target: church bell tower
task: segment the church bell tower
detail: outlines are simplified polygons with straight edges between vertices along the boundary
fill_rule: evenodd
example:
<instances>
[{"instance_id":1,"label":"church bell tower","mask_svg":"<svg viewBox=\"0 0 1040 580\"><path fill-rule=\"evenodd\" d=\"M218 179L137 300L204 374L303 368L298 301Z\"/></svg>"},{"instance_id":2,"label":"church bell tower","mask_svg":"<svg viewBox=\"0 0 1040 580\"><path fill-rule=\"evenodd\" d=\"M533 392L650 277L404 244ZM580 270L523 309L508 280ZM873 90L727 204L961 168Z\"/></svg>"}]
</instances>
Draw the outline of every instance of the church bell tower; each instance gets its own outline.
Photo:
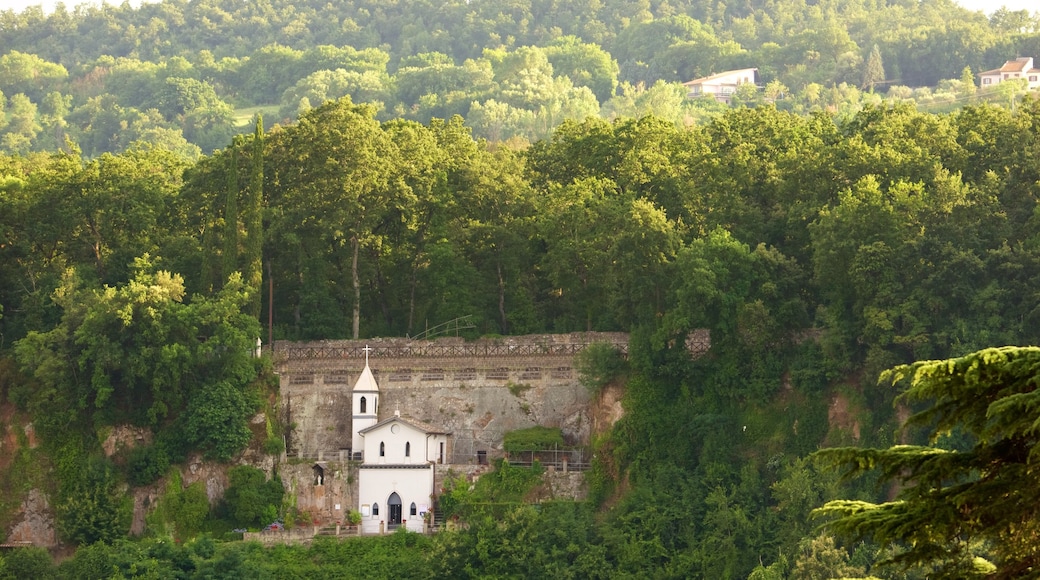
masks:
<instances>
[{"instance_id":1,"label":"church bell tower","mask_svg":"<svg viewBox=\"0 0 1040 580\"><path fill-rule=\"evenodd\" d=\"M374 425L378 422L378 405L379 389L369 365L369 353L372 349L367 346L363 349L365 353L365 367L354 385L352 393L352 452L357 453L363 450L364 440L358 432Z\"/></svg>"}]
</instances>

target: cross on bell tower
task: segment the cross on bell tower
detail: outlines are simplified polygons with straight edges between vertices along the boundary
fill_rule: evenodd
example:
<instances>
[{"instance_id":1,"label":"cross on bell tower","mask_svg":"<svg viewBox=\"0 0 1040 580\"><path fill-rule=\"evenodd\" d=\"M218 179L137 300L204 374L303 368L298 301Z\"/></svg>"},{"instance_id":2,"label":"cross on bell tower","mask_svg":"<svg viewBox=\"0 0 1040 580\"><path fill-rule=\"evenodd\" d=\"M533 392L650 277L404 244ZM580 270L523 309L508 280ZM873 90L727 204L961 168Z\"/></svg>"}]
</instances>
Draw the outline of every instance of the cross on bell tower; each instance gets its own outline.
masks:
<instances>
[{"instance_id":1,"label":"cross on bell tower","mask_svg":"<svg viewBox=\"0 0 1040 580\"><path fill-rule=\"evenodd\" d=\"M369 365L369 354L373 349L367 345L361 349L365 354L365 365L353 388L352 395L352 423L351 427L352 439L352 449L355 453L363 449L363 438L358 432L378 423L378 405L379 389Z\"/></svg>"}]
</instances>

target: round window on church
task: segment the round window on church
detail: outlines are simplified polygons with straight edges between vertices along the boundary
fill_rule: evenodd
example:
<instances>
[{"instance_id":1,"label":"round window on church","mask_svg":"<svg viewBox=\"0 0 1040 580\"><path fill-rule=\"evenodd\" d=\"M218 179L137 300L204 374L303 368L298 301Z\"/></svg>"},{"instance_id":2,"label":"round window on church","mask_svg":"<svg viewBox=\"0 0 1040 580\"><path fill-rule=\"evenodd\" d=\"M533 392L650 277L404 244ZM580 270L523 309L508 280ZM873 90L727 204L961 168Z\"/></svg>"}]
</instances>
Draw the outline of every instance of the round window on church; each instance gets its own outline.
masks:
<instances>
[{"instance_id":1,"label":"round window on church","mask_svg":"<svg viewBox=\"0 0 1040 580\"><path fill-rule=\"evenodd\" d=\"M391 432L395 434L399 432L400 428L401 427L397 424L393 424L391 427Z\"/></svg>"}]
</instances>

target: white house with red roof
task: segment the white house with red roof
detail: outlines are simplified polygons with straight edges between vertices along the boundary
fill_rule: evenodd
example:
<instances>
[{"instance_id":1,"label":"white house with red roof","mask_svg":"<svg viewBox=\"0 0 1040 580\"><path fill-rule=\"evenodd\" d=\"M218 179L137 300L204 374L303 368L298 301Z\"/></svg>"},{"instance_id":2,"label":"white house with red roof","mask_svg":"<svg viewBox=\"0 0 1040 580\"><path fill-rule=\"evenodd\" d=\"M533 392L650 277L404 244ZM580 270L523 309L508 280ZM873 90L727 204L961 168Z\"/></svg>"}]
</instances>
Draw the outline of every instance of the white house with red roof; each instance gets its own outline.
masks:
<instances>
[{"instance_id":1,"label":"white house with red roof","mask_svg":"<svg viewBox=\"0 0 1040 580\"><path fill-rule=\"evenodd\" d=\"M748 83L757 85L757 68L742 69L726 71L683 83L687 90L687 98L696 98L707 95L713 96L716 100L729 103L738 86Z\"/></svg>"},{"instance_id":2,"label":"white house with red roof","mask_svg":"<svg viewBox=\"0 0 1040 580\"><path fill-rule=\"evenodd\" d=\"M981 88L987 88L992 87L1004 81L1016 79L1025 79L1030 89L1040 88L1040 69L1034 67L1034 57L1021 57L1006 62L1001 68L979 73L980 83Z\"/></svg>"}]
</instances>

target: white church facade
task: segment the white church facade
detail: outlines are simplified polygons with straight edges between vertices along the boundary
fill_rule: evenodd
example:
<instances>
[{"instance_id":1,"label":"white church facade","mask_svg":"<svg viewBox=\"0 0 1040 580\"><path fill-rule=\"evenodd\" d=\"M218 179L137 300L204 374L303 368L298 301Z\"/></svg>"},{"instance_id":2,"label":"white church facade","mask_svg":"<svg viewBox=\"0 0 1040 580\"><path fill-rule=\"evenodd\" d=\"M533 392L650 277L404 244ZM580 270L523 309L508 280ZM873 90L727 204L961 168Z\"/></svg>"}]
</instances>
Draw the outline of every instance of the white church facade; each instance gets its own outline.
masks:
<instances>
[{"instance_id":1,"label":"white church facade","mask_svg":"<svg viewBox=\"0 0 1040 580\"><path fill-rule=\"evenodd\" d=\"M424 516L433 509L435 494L435 465L444 463L448 456L449 434L413 420L400 417L399 413L379 421L379 389L368 363L366 353L366 364L353 389L352 396L353 435L352 435L354 459L362 459L358 469L358 510L362 515L361 534L375 534L389 532L403 526L409 531L424 532Z\"/></svg>"}]
</instances>

